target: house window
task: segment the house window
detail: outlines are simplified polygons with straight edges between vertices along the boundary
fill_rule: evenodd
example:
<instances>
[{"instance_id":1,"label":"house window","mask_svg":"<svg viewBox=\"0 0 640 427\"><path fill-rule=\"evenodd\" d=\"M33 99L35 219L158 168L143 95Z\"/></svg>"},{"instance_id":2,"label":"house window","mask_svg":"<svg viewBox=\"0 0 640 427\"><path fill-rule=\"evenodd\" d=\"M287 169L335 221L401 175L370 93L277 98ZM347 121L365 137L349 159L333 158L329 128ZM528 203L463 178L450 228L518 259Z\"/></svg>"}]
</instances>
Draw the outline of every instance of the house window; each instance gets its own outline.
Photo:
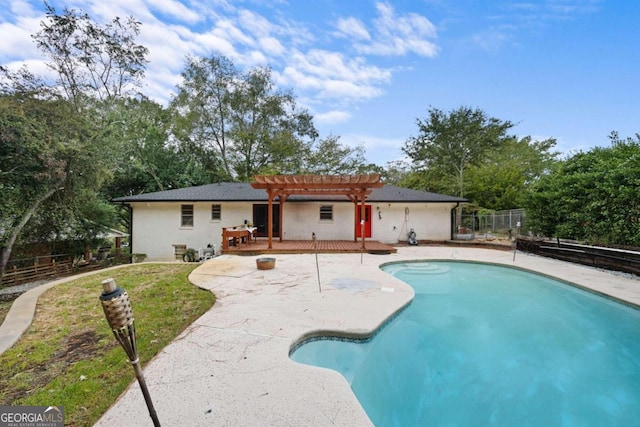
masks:
<instances>
[{"instance_id":1,"label":"house window","mask_svg":"<svg viewBox=\"0 0 640 427\"><path fill-rule=\"evenodd\" d=\"M320 208L320 220L323 221L329 221L333 220L333 206L331 205L321 205Z\"/></svg>"},{"instance_id":2,"label":"house window","mask_svg":"<svg viewBox=\"0 0 640 427\"><path fill-rule=\"evenodd\" d=\"M221 220L221 205L219 204L212 204L211 207L211 220Z\"/></svg>"},{"instance_id":3,"label":"house window","mask_svg":"<svg viewBox=\"0 0 640 427\"><path fill-rule=\"evenodd\" d=\"M184 227L193 227L194 223L194 214L193 205L181 205L181 226Z\"/></svg>"}]
</instances>

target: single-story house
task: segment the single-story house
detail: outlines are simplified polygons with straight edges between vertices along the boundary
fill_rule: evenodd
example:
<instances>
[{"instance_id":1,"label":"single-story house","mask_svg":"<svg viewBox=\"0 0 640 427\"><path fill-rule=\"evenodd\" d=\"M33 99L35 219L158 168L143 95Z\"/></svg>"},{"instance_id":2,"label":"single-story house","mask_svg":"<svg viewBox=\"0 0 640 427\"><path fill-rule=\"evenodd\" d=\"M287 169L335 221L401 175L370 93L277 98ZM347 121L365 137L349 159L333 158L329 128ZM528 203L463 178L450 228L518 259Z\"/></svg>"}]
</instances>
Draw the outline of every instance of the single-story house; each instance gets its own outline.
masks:
<instances>
[{"instance_id":1,"label":"single-story house","mask_svg":"<svg viewBox=\"0 0 640 427\"><path fill-rule=\"evenodd\" d=\"M311 240L313 232L318 240L360 240L364 231L364 239L390 244L406 242L411 229L415 232L418 240L443 241L452 239L455 209L468 200L462 198L382 184L377 175L360 175L356 176L296 176L297 184L281 184L277 189L267 185L258 185L255 177L253 183L218 183L116 198L111 201L129 206L131 218L131 253L145 253L149 261L169 261L175 259L175 247L180 246L198 249L210 246L220 253L223 229L244 224L255 227L256 238L277 238L285 240ZM325 188L322 184L327 178L336 178L344 184L330 184ZM291 182L291 176L280 176L276 183ZM358 181L362 176L369 180L361 188ZM269 206L271 206L271 237L269 231ZM313 187L311 180L321 183Z\"/></svg>"}]
</instances>

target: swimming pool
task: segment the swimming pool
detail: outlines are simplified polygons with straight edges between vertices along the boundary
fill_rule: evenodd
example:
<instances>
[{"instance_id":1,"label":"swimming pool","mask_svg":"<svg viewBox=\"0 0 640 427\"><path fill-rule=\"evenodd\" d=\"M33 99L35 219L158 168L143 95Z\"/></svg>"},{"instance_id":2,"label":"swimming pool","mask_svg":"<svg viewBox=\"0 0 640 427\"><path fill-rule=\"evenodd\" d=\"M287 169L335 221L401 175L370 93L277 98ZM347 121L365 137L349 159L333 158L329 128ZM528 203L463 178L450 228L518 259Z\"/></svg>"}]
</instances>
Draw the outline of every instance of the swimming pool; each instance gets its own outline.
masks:
<instances>
[{"instance_id":1,"label":"swimming pool","mask_svg":"<svg viewBox=\"0 0 640 427\"><path fill-rule=\"evenodd\" d=\"M446 425L451 426L601 426L606 425L625 426L638 425L640 414L640 311L546 277L516 269L486 264L455 262L422 262L386 265L384 270L411 285L415 291L414 301L368 341L326 340L311 341L296 349L290 357L298 362L335 369L343 374L372 421L378 426Z\"/></svg>"}]
</instances>

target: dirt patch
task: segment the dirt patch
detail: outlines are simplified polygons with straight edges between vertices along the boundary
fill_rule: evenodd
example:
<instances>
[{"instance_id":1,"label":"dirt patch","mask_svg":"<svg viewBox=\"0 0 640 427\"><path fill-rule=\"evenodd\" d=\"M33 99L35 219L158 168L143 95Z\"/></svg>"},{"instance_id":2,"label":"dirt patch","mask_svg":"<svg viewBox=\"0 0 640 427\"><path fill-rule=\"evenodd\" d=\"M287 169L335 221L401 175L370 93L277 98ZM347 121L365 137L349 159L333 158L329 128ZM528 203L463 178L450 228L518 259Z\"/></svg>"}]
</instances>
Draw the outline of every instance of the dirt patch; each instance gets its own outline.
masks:
<instances>
[{"instance_id":1,"label":"dirt patch","mask_svg":"<svg viewBox=\"0 0 640 427\"><path fill-rule=\"evenodd\" d=\"M72 332L65 338L60 350L53 354L53 360L58 361L62 361L67 365L71 364L78 361L90 358L98 354L104 353L105 349L105 345L100 343L102 338L98 336L94 330L89 329L85 329ZM115 341L111 344L106 347L114 347Z\"/></svg>"},{"instance_id":2,"label":"dirt patch","mask_svg":"<svg viewBox=\"0 0 640 427\"><path fill-rule=\"evenodd\" d=\"M208 262L202 266L192 274L198 275L196 274L223 276L241 276L253 271L255 267L255 263L252 267L247 267L246 262L242 259L235 257L232 258L217 258Z\"/></svg>"},{"instance_id":3,"label":"dirt patch","mask_svg":"<svg viewBox=\"0 0 640 427\"><path fill-rule=\"evenodd\" d=\"M111 276L127 290L135 307L137 321L144 326L145 334L140 334L138 342L141 361L143 365L213 304L214 300L212 293L195 287L186 280L187 275L198 265L176 264L138 265L71 281L48 289L38 300L33 323L16 344L0 356L0 403L15 405L26 405L50 402L65 406L65 421L70 425L93 425L98 418L129 384L131 372L124 353L109 328L98 297L102 291L101 280ZM114 375L114 368L127 370L128 376Z\"/></svg>"},{"instance_id":4,"label":"dirt patch","mask_svg":"<svg viewBox=\"0 0 640 427\"><path fill-rule=\"evenodd\" d=\"M0 379L0 389L5 389L5 393L0 393L2 400L11 403L26 397L51 383L55 378L63 377L70 368L80 361L94 358L116 344L113 340L106 340L104 334L98 335L95 325L97 316L104 316L94 294L89 294L81 287L54 287L38 300L33 326L24 334L23 339L32 343L17 358L14 378ZM5 381L16 380L12 387L5 387ZM49 341L53 346L39 345ZM33 364L26 364L26 360L33 360ZM20 359L21 355L25 356L25 362ZM65 324L77 326L68 328ZM79 325L92 325L82 327Z\"/></svg>"},{"instance_id":5,"label":"dirt patch","mask_svg":"<svg viewBox=\"0 0 640 427\"><path fill-rule=\"evenodd\" d=\"M80 330L74 331L64 338L58 350L47 361L38 363L30 367L26 367L17 374L21 379L22 387L10 389L5 393L3 401L12 402L29 395L33 391L46 386L55 378L64 375L71 365L79 361L89 359L96 356L117 345L116 341L101 342L102 338L92 329L85 328ZM0 381L0 388L4 382Z\"/></svg>"}]
</instances>

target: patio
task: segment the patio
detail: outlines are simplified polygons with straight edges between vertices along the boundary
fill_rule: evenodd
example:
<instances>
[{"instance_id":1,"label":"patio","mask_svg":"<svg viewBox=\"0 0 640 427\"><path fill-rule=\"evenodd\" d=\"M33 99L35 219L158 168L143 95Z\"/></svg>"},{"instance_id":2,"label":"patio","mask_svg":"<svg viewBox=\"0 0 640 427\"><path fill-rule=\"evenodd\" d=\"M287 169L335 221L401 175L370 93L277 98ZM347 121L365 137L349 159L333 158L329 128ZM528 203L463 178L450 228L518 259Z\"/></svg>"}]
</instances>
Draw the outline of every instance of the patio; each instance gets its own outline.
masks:
<instances>
[{"instance_id":1,"label":"patio","mask_svg":"<svg viewBox=\"0 0 640 427\"><path fill-rule=\"evenodd\" d=\"M299 364L289 359L289 353L298 340L327 331L352 336L367 336L413 298L413 289L379 269L380 264L388 262L432 259L479 261L527 269L566 280L599 293L610 295L636 305L640 304L640 282L636 279L582 266L518 252L514 259L513 252L448 246L421 246L417 247L399 247L396 253L384 256L360 255L320 254L318 265L313 255L278 255L275 270L257 270L254 258L224 255L205 262L189 276L192 282L215 293L218 299L214 307L189 327L145 368L145 375L158 416L163 425L225 426L234 425L290 426L299 425L372 426L371 422L353 393L347 380L336 371ZM104 415L95 426L132 425L152 425L138 383L133 381L130 387ZM345 279L354 279L371 287L344 287Z\"/></svg>"},{"instance_id":2,"label":"patio","mask_svg":"<svg viewBox=\"0 0 640 427\"><path fill-rule=\"evenodd\" d=\"M278 254L328 253L352 253L389 254L397 252L397 248L393 246L376 241L366 241L364 250L361 241L356 242L352 240L319 240L315 242L310 240L282 240L284 241L272 240L272 249L269 249L268 240L262 239L250 240L247 245L246 238L244 242L238 241L237 245L221 250L222 254L229 255L243 255Z\"/></svg>"}]
</instances>

